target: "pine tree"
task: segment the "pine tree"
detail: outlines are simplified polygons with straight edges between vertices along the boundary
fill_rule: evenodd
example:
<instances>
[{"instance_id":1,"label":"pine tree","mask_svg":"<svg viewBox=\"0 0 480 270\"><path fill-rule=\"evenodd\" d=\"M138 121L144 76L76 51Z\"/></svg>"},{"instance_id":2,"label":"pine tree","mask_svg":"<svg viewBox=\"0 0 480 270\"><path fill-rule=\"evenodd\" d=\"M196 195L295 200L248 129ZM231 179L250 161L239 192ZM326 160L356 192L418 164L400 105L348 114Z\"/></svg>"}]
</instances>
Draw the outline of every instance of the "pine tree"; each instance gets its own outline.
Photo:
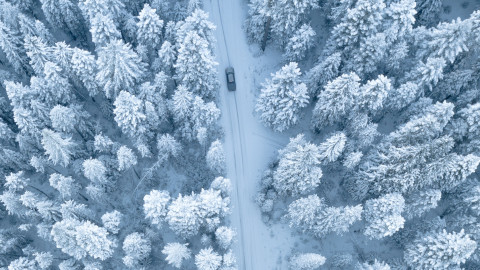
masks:
<instances>
[{"instance_id":1,"label":"pine tree","mask_svg":"<svg viewBox=\"0 0 480 270\"><path fill-rule=\"evenodd\" d=\"M115 108L113 112L114 112L115 116L115 120L122 131L133 138L146 132L145 122L146 120L146 116L143 111L142 101L135 96L125 91L121 91L115 100L114 104Z\"/></svg>"},{"instance_id":2,"label":"pine tree","mask_svg":"<svg viewBox=\"0 0 480 270\"><path fill-rule=\"evenodd\" d=\"M21 257L9 263L8 270L33 270L37 269L36 266L35 261L27 258L28 257Z\"/></svg>"},{"instance_id":3,"label":"pine tree","mask_svg":"<svg viewBox=\"0 0 480 270\"><path fill-rule=\"evenodd\" d=\"M176 61L174 65L179 82L185 87L191 91L203 97L208 98L213 97L218 86L217 72L216 67L218 64L215 60L209 48L209 43L196 32L190 31L185 33L185 37L178 45L178 53Z\"/></svg>"},{"instance_id":4,"label":"pine tree","mask_svg":"<svg viewBox=\"0 0 480 270\"><path fill-rule=\"evenodd\" d=\"M137 39L139 43L152 48L155 48L160 45L161 38L162 34L163 22L160 18L156 13L156 10L151 8L149 4L145 4L142 10L138 15L137 30Z\"/></svg>"},{"instance_id":5,"label":"pine tree","mask_svg":"<svg viewBox=\"0 0 480 270\"><path fill-rule=\"evenodd\" d=\"M74 121L75 117L73 110L71 108L60 105L57 105L51 109L50 112L50 118L52 125L53 128L57 131L67 133L71 133L75 128L76 122Z\"/></svg>"},{"instance_id":6,"label":"pine tree","mask_svg":"<svg viewBox=\"0 0 480 270\"><path fill-rule=\"evenodd\" d=\"M80 221L73 219L64 219L63 221L57 222L52 226L51 233L53 239L56 244L57 248L61 249L65 253L73 257L78 260L87 257L87 251L78 245L76 238L76 229L81 225Z\"/></svg>"},{"instance_id":7,"label":"pine tree","mask_svg":"<svg viewBox=\"0 0 480 270\"><path fill-rule=\"evenodd\" d=\"M52 61L53 57L53 52L51 48L47 46L47 45L40 37L27 35L24 39L24 44L26 51L27 56L30 58L29 64L37 75L42 75L44 70L45 64Z\"/></svg>"},{"instance_id":8,"label":"pine tree","mask_svg":"<svg viewBox=\"0 0 480 270\"><path fill-rule=\"evenodd\" d=\"M104 184L108 181L106 173L107 173L107 169L103 163L99 160L90 158L90 159L85 160L82 165L83 167L83 172L85 177L91 181L96 184Z\"/></svg>"},{"instance_id":9,"label":"pine tree","mask_svg":"<svg viewBox=\"0 0 480 270\"><path fill-rule=\"evenodd\" d=\"M451 63L453 63L459 54L469 50L468 45L467 47L469 37L472 32L472 25L468 19L463 21L458 18L450 23L444 22L440 23L435 27L426 32L427 36L422 36L419 43L421 47L418 53L422 56L431 58L433 57L446 59Z\"/></svg>"},{"instance_id":10,"label":"pine tree","mask_svg":"<svg viewBox=\"0 0 480 270\"><path fill-rule=\"evenodd\" d=\"M109 258L113 255L114 250L117 245L116 242L109 238L109 234L105 228L99 227L89 221L83 221L79 226L75 228L75 234L76 244L87 252L91 256L96 259L105 260Z\"/></svg>"},{"instance_id":11,"label":"pine tree","mask_svg":"<svg viewBox=\"0 0 480 270\"><path fill-rule=\"evenodd\" d=\"M318 186L321 180L322 175L322 171L320 167L322 160L322 154L319 148L315 145L307 142L304 138L303 134L301 134L291 140L284 150L279 151L279 164L273 175L273 185L279 194L291 194L295 196L310 192Z\"/></svg>"},{"instance_id":12,"label":"pine tree","mask_svg":"<svg viewBox=\"0 0 480 270\"><path fill-rule=\"evenodd\" d=\"M113 211L109 212L108 212L102 215L101 219L104 227L109 232L113 234L117 234L119 232L120 228L120 224L122 223L123 215L123 214L116 210Z\"/></svg>"},{"instance_id":13,"label":"pine tree","mask_svg":"<svg viewBox=\"0 0 480 270\"><path fill-rule=\"evenodd\" d=\"M282 0L280 1L275 1L271 2L271 6L268 14L271 18L271 29L274 34L278 37L278 41L282 44L286 43L289 37L291 37L294 32L298 26L307 14L307 12L318 7L317 1L309 0L294 1L292 0Z\"/></svg>"},{"instance_id":14,"label":"pine tree","mask_svg":"<svg viewBox=\"0 0 480 270\"><path fill-rule=\"evenodd\" d=\"M49 252L42 252L38 253L34 253L35 260L38 265L40 268L41 269L48 269L53 263L53 259L54 261L53 255Z\"/></svg>"},{"instance_id":15,"label":"pine tree","mask_svg":"<svg viewBox=\"0 0 480 270\"><path fill-rule=\"evenodd\" d=\"M436 189L427 189L423 190L413 193L406 197L405 214L405 219L411 219L415 217L419 217L428 211L437 207L437 205L441 198L442 194L440 190Z\"/></svg>"},{"instance_id":16,"label":"pine tree","mask_svg":"<svg viewBox=\"0 0 480 270\"><path fill-rule=\"evenodd\" d=\"M327 162L333 162L337 160L343 152L347 138L346 138L345 134L340 132L333 135L329 137L326 141L319 145L319 152L320 150L322 156L322 160L324 160Z\"/></svg>"},{"instance_id":17,"label":"pine tree","mask_svg":"<svg viewBox=\"0 0 480 270\"><path fill-rule=\"evenodd\" d=\"M113 41L121 38L121 35L116 26L113 20L110 15L96 14L90 22L91 27L90 28L90 32L92 36L92 41L94 42L97 49L101 48Z\"/></svg>"},{"instance_id":18,"label":"pine tree","mask_svg":"<svg viewBox=\"0 0 480 270\"><path fill-rule=\"evenodd\" d=\"M98 52L98 57L97 61L98 71L96 78L100 86L104 88L106 97L110 99L115 98L121 89L129 89L136 83L140 82L144 75L145 71L145 64L141 62L140 57L134 52L129 44L125 44L120 40L113 40L104 47L100 48Z\"/></svg>"},{"instance_id":19,"label":"pine tree","mask_svg":"<svg viewBox=\"0 0 480 270\"><path fill-rule=\"evenodd\" d=\"M17 72L21 74L28 74L30 71L26 54L23 48L21 41L16 32L9 28L9 26L4 23L0 21L0 47L5 54L7 59L15 70Z\"/></svg>"},{"instance_id":20,"label":"pine tree","mask_svg":"<svg viewBox=\"0 0 480 270\"><path fill-rule=\"evenodd\" d=\"M171 199L169 193L166 191L151 190L150 193L144 196L144 203L143 207L144 209L145 217L150 220L151 223L161 229L162 224L165 220L167 215L167 207Z\"/></svg>"},{"instance_id":21,"label":"pine tree","mask_svg":"<svg viewBox=\"0 0 480 270\"><path fill-rule=\"evenodd\" d=\"M199 253L195 255L195 264L199 270L218 270L220 267L222 263L222 258L218 253L214 251L212 247L207 248L201 249Z\"/></svg>"},{"instance_id":22,"label":"pine tree","mask_svg":"<svg viewBox=\"0 0 480 270\"><path fill-rule=\"evenodd\" d=\"M444 230L440 232L429 232L414 240L411 244L407 246L404 255L405 262L412 268L431 269L450 269L457 268L469 258L477 248L477 243L470 238L470 236L465 234L463 230L457 233L456 232L448 233Z\"/></svg>"},{"instance_id":23,"label":"pine tree","mask_svg":"<svg viewBox=\"0 0 480 270\"><path fill-rule=\"evenodd\" d=\"M440 13L441 13L442 9L442 1L440 0L421 0L416 2L418 6L417 8L418 12L417 15L418 21L420 25L425 25L429 26L434 25L438 22Z\"/></svg>"},{"instance_id":24,"label":"pine tree","mask_svg":"<svg viewBox=\"0 0 480 270\"><path fill-rule=\"evenodd\" d=\"M294 34L288 41L285 48L284 58L290 61L298 61L303 59L306 55L306 54L314 45L316 33L311 26L307 24L303 24Z\"/></svg>"},{"instance_id":25,"label":"pine tree","mask_svg":"<svg viewBox=\"0 0 480 270\"><path fill-rule=\"evenodd\" d=\"M212 232L217 228L221 221L223 217L225 217L229 211L229 206L230 200L228 197L224 198L221 195L221 191L212 189L202 189L200 193L195 198L197 202L198 209L197 210L197 214L200 219L201 225L207 229L207 231Z\"/></svg>"},{"instance_id":26,"label":"pine tree","mask_svg":"<svg viewBox=\"0 0 480 270\"><path fill-rule=\"evenodd\" d=\"M69 0L41 0L42 10L47 20L52 26L62 28L71 32L74 37L81 37L84 35L83 30L83 25L82 20L78 6L73 2Z\"/></svg>"},{"instance_id":27,"label":"pine tree","mask_svg":"<svg viewBox=\"0 0 480 270\"><path fill-rule=\"evenodd\" d=\"M323 59L319 58L318 63L311 69L306 73L306 82L309 93L311 97L317 97L324 86L326 84L330 81L338 77L340 71L341 57L341 53L337 52Z\"/></svg>"},{"instance_id":28,"label":"pine tree","mask_svg":"<svg viewBox=\"0 0 480 270\"><path fill-rule=\"evenodd\" d=\"M366 200L364 215L367 225L364 234L371 238L380 239L384 237L393 235L397 231L403 228L405 220L401 215L403 213L405 206L405 201L401 194L395 193L390 193L375 199Z\"/></svg>"},{"instance_id":29,"label":"pine tree","mask_svg":"<svg viewBox=\"0 0 480 270\"><path fill-rule=\"evenodd\" d=\"M422 113L413 117L410 121L402 125L395 131L391 133L369 152L352 179L356 183L353 184L355 196L363 197L367 191L373 194L381 194L385 192L404 192L429 186L443 186L443 188L452 187L464 180L469 171L475 168L475 157L462 157L453 154L447 157L454 145L453 139L448 136L440 137L446 125L453 115L453 105L445 102L431 105L425 108Z\"/></svg>"},{"instance_id":30,"label":"pine tree","mask_svg":"<svg viewBox=\"0 0 480 270\"><path fill-rule=\"evenodd\" d=\"M134 268L138 266L142 260L146 259L149 255L151 251L151 242L142 233L135 232L126 236L126 237L123 243L123 249L126 255L123 257L123 261L126 266L130 268Z\"/></svg>"},{"instance_id":31,"label":"pine tree","mask_svg":"<svg viewBox=\"0 0 480 270\"><path fill-rule=\"evenodd\" d=\"M357 221L361 219L363 209L361 205L342 207L327 207L325 204L323 199L321 199L316 195L310 195L310 196L299 199L293 202L288 206L287 217L290 221L289 225L298 229L316 236L317 237L323 237L330 233L342 234L348 231L350 226Z\"/></svg>"},{"instance_id":32,"label":"pine tree","mask_svg":"<svg viewBox=\"0 0 480 270\"><path fill-rule=\"evenodd\" d=\"M48 129L42 129L42 145L45 150L45 152L48 157L53 163L55 165L59 164L65 167L70 163L71 159L75 152L76 143L72 142L71 138L63 138L60 134L55 132Z\"/></svg>"},{"instance_id":33,"label":"pine tree","mask_svg":"<svg viewBox=\"0 0 480 270\"><path fill-rule=\"evenodd\" d=\"M168 208L166 219L170 227L175 233L184 238L188 238L193 236L197 234L200 228L201 224L199 213L199 204L193 195L189 196L183 196L180 194L177 199L173 200L173 201Z\"/></svg>"},{"instance_id":34,"label":"pine tree","mask_svg":"<svg viewBox=\"0 0 480 270\"><path fill-rule=\"evenodd\" d=\"M49 180L50 185L60 192L61 195L64 200L69 199L75 197L78 193L80 189L80 185L74 182L76 181L71 177L67 177L57 173L55 173L50 175Z\"/></svg>"},{"instance_id":35,"label":"pine tree","mask_svg":"<svg viewBox=\"0 0 480 270\"><path fill-rule=\"evenodd\" d=\"M269 19L269 0L250 0L248 6L248 17L245 23L245 26L249 41L253 43L257 43L260 44L268 33L265 33L266 29L267 22ZM262 46L266 46L263 43Z\"/></svg>"},{"instance_id":36,"label":"pine tree","mask_svg":"<svg viewBox=\"0 0 480 270\"><path fill-rule=\"evenodd\" d=\"M72 54L71 61L71 65L73 73L83 84L88 91L89 95L93 97L99 92L97 81L95 80L95 76L97 69L95 58L90 52L78 48L74 48Z\"/></svg>"},{"instance_id":37,"label":"pine tree","mask_svg":"<svg viewBox=\"0 0 480 270\"><path fill-rule=\"evenodd\" d=\"M272 74L272 79L267 81L262 87L261 92L256 104L256 111L262 114L260 117L263 123L277 131L281 132L293 126L299 121L301 109L307 106L308 102L308 98L306 85L300 82L301 73L297 63L292 62L289 64L284 66L281 70L274 74Z\"/></svg>"},{"instance_id":38,"label":"pine tree","mask_svg":"<svg viewBox=\"0 0 480 270\"><path fill-rule=\"evenodd\" d=\"M197 9L191 13L184 21L180 23L176 34L177 38L177 43L180 44L185 42L185 40L189 34L189 32L193 32L197 34L201 39L205 40L208 45L208 47L211 54L213 51L213 47L216 42L214 31L216 27L213 23L208 20L208 13L200 9Z\"/></svg>"},{"instance_id":39,"label":"pine tree","mask_svg":"<svg viewBox=\"0 0 480 270\"><path fill-rule=\"evenodd\" d=\"M293 256L290 260L290 269L301 270L313 270L317 269L325 263L326 259L322 255L314 253L304 253Z\"/></svg>"},{"instance_id":40,"label":"pine tree","mask_svg":"<svg viewBox=\"0 0 480 270\"><path fill-rule=\"evenodd\" d=\"M182 264L183 260L187 260L191 258L191 252L189 248L188 249L188 244L183 244L175 242L173 243L169 243L163 248L162 253L166 255L166 259L165 260L172 266L180 269Z\"/></svg>"},{"instance_id":41,"label":"pine tree","mask_svg":"<svg viewBox=\"0 0 480 270\"><path fill-rule=\"evenodd\" d=\"M164 134L158 138L157 143L157 147L158 151L159 159L164 160L166 160L171 157L178 157L180 154L182 148L180 143L172 136L169 134Z\"/></svg>"},{"instance_id":42,"label":"pine tree","mask_svg":"<svg viewBox=\"0 0 480 270\"><path fill-rule=\"evenodd\" d=\"M226 250L229 249L233 242L236 236L236 232L232 229L229 227L223 226L216 228L215 234L215 238L217 242L220 247Z\"/></svg>"},{"instance_id":43,"label":"pine tree","mask_svg":"<svg viewBox=\"0 0 480 270\"><path fill-rule=\"evenodd\" d=\"M213 142L212 143L208 151L206 156L206 160L207 164L211 170L219 174L223 174L225 172L226 168L226 161L224 149L223 144L218 140L217 140Z\"/></svg>"},{"instance_id":44,"label":"pine tree","mask_svg":"<svg viewBox=\"0 0 480 270\"><path fill-rule=\"evenodd\" d=\"M137 163L137 158L136 156L131 149L126 146L122 146L118 149L117 154L118 164L118 168L120 171L124 170L128 170L131 167L136 165Z\"/></svg>"},{"instance_id":45,"label":"pine tree","mask_svg":"<svg viewBox=\"0 0 480 270\"><path fill-rule=\"evenodd\" d=\"M52 62L46 62L44 66L44 78L37 82L43 84L36 87L34 87L31 82L31 86L32 90L38 93L39 97L47 106L51 108L58 103L65 104L69 103L72 98L72 86L69 82L68 79L61 75L62 69L58 66Z\"/></svg>"},{"instance_id":46,"label":"pine tree","mask_svg":"<svg viewBox=\"0 0 480 270\"><path fill-rule=\"evenodd\" d=\"M317 129L334 123L345 117L354 108L356 99L355 98L360 86L360 78L354 73L350 73L348 74L344 74L331 81L326 85L324 90L319 94L317 102L313 111L312 122Z\"/></svg>"}]
</instances>

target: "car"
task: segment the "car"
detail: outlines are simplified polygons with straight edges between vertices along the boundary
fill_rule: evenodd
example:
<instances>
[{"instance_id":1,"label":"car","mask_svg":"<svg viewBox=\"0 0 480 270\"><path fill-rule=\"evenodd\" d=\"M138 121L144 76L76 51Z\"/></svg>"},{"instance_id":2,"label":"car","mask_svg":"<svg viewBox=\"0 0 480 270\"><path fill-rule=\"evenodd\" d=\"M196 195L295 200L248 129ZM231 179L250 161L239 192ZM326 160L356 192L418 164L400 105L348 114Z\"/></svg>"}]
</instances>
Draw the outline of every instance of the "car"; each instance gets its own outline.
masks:
<instances>
[{"instance_id":1,"label":"car","mask_svg":"<svg viewBox=\"0 0 480 270\"><path fill-rule=\"evenodd\" d=\"M235 91L236 89L236 84L235 80L234 69L231 67L227 67L225 70L227 82L227 87L229 91Z\"/></svg>"}]
</instances>

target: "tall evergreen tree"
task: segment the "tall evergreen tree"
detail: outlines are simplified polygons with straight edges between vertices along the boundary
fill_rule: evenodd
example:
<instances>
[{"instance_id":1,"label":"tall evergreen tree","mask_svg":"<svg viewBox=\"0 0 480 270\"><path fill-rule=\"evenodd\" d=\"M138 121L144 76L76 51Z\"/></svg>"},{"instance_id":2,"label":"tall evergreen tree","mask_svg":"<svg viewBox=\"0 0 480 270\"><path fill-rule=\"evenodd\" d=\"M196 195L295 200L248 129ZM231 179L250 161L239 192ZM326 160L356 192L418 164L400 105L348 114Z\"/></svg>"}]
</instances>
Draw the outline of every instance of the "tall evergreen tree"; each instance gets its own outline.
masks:
<instances>
[{"instance_id":1,"label":"tall evergreen tree","mask_svg":"<svg viewBox=\"0 0 480 270\"><path fill-rule=\"evenodd\" d=\"M458 233L448 233L444 230L440 232L429 232L416 239L409 245L407 247L404 254L404 258L407 264L412 268L431 269L450 269L457 268L469 258L477 248L477 243L470 238L470 236L465 234L463 230Z\"/></svg>"},{"instance_id":2,"label":"tall evergreen tree","mask_svg":"<svg viewBox=\"0 0 480 270\"><path fill-rule=\"evenodd\" d=\"M149 4L145 4L141 12L139 13L137 25L137 39L140 44L153 48L155 48L160 45L162 34L163 22L157 14L156 15L156 10L151 8Z\"/></svg>"},{"instance_id":3,"label":"tall evergreen tree","mask_svg":"<svg viewBox=\"0 0 480 270\"><path fill-rule=\"evenodd\" d=\"M301 73L296 62L292 62L289 64L284 66L281 70L274 74L272 74L272 79L267 81L263 86L261 93L257 101L256 107L256 111L261 113L260 117L263 123L277 131L281 132L296 124L299 120L300 116L300 110L308 105L308 98L306 85L300 82Z\"/></svg>"},{"instance_id":4,"label":"tall evergreen tree","mask_svg":"<svg viewBox=\"0 0 480 270\"><path fill-rule=\"evenodd\" d=\"M112 99L116 97L121 90L131 88L136 83L140 82L144 75L145 71L145 64L141 62L141 60L138 55L134 52L129 44L126 44L119 40L113 40L104 47L99 49L97 62L98 70L96 77L99 84L104 89L106 97Z\"/></svg>"}]
</instances>

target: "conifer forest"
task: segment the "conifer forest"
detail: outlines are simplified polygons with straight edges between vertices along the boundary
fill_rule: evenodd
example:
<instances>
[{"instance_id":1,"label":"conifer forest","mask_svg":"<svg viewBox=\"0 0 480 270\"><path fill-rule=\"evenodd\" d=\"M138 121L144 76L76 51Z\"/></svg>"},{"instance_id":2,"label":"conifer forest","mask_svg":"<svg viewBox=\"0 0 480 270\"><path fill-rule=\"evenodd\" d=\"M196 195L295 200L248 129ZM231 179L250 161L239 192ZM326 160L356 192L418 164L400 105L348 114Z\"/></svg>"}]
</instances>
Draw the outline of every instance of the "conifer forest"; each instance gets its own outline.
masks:
<instances>
[{"instance_id":1,"label":"conifer forest","mask_svg":"<svg viewBox=\"0 0 480 270\"><path fill-rule=\"evenodd\" d=\"M0 0L0 270L324 270L480 270L480 33L480 0Z\"/></svg>"}]
</instances>

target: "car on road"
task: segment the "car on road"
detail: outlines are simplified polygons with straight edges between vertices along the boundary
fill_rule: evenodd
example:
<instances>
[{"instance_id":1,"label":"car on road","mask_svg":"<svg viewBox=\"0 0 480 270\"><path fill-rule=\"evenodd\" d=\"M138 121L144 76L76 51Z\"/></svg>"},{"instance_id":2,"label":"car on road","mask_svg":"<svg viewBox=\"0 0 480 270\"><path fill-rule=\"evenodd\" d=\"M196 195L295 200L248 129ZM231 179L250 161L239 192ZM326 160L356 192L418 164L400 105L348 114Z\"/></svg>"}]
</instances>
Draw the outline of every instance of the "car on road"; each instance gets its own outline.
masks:
<instances>
[{"instance_id":1,"label":"car on road","mask_svg":"<svg viewBox=\"0 0 480 270\"><path fill-rule=\"evenodd\" d=\"M236 89L236 84L235 80L234 69L231 67L227 67L225 70L227 82L227 87L229 91L235 91Z\"/></svg>"}]
</instances>

